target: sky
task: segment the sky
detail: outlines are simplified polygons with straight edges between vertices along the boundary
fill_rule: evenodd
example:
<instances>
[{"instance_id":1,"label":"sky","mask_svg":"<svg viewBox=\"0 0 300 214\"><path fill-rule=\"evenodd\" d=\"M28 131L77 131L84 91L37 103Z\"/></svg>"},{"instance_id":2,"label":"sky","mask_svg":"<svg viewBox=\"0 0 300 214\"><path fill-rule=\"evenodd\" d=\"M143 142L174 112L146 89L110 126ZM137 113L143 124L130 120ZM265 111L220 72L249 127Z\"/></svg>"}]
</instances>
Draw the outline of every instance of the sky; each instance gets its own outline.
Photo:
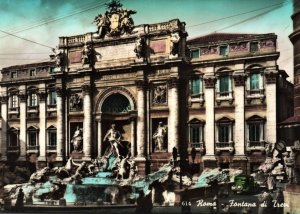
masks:
<instances>
[{"instance_id":1,"label":"sky","mask_svg":"<svg viewBox=\"0 0 300 214\"><path fill-rule=\"evenodd\" d=\"M181 0L120 0L124 8L135 10L138 12L132 16L135 25L157 23L171 20L177 18L186 23L186 30L189 34L188 39L194 38L215 32L230 33L274 33L278 35L277 42L280 55L278 62L279 68L287 71L291 82L293 79L293 47L288 37L292 32L292 22L291 17L293 9L292 0ZM0 68L20 64L24 64L48 60L51 53L51 48L57 47L60 36L70 36L84 34L88 32L95 32L97 29L93 22L94 18L97 14L102 14L107 10L104 4L110 0L0 0ZM26 41L30 40L34 42Z\"/></svg>"}]
</instances>

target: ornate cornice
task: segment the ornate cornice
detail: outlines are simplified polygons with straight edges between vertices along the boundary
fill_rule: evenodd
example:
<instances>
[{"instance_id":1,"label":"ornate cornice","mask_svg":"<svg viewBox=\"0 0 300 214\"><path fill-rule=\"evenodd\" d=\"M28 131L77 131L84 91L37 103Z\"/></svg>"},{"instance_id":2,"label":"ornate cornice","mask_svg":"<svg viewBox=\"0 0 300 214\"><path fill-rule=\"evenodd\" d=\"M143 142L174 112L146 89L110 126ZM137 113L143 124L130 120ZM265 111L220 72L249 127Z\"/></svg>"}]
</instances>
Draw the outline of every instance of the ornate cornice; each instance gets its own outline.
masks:
<instances>
[{"instance_id":1,"label":"ornate cornice","mask_svg":"<svg viewBox=\"0 0 300 214\"><path fill-rule=\"evenodd\" d=\"M244 86L245 84L246 79L247 81L247 75L243 73L239 74L233 74L233 78L234 80L235 86Z\"/></svg>"},{"instance_id":2,"label":"ornate cornice","mask_svg":"<svg viewBox=\"0 0 300 214\"><path fill-rule=\"evenodd\" d=\"M26 102L27 100L27 94L23 93L21 93L17 96L19 96L21 102Z\"/></svg>"},{"instance_id":3,"label":"ornate cornice","mask_svg":"<svg viewBox=\"0 0 300 214\"><path fill-rule=\"evenodd\" d=\"M215 88L216 78L215 76L205 77L204 75L205 88Z\"/></svg>"},{"instance_id":4,"label":"ornate cornice","mask_svg":"<svg viewBox=\"0 0 300 214\"><path fill-rule=\"evenodd\" d=\"M279 73L275 70L276 71L267 71L265 72L266 82L268 84L272 84L276 83L278 74Z\"/></svg>"}]
</instances>

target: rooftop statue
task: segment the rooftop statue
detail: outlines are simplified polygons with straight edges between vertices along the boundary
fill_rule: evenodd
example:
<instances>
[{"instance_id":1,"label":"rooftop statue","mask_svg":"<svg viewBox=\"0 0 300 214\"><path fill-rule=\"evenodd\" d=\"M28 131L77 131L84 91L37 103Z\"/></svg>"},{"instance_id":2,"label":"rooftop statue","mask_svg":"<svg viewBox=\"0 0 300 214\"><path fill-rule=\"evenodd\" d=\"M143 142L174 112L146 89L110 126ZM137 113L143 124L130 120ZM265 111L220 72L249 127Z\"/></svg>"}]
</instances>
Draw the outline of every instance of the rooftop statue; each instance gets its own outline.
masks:
<instances>
[{"instance_id":1,"label":"rooftop statue","mask_svg":"<svg viewBox=\"0 0 300 214\"><path fill-rule=\"evenodd\" d=\"M94 22L97 26L98 30L97 32L100 38L104 38L106 35L109 36L119 36L123 34L131 34L134 27L134 23L132 17L131 19L131 15L136 13L136 11L132 10L122 9L122 5L119 1L115 0L114 0L109 3L106 3L107 9L110 11L106 11L105 14L99 14L95 17Z\"/></svg>"}]
</instances>

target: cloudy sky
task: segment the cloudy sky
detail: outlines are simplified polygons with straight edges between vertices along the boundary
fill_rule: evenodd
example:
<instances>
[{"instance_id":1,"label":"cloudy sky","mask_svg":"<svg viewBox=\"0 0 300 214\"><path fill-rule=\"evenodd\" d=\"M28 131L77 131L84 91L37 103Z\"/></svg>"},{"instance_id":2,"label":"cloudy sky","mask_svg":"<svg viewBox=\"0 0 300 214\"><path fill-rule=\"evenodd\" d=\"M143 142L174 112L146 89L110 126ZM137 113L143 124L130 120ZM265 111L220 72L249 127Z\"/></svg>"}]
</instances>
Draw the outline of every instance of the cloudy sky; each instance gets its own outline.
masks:
<instances>
[{"instance_id":1,"label":"cloudy sky","mask_svg":"<svg viewBox=\"0 0 300 214\"><path fill-rule=\"evenodd\" d=\"M278 63L281 69L285 69L292 78L293 61L292 56L293 52L291 44L288 37L292 32L292 22L291 18L292 10L292 4L291 0L184 0L121 0L123 7L138 11L133 17L135 24L148 24L166 21L176 18L186 22L186 29L190 38L200 36L214 32L263 33L274 33L278 35L278 49L281 54ZM82 34L96 31L96 27L92 22L95 16L106 11L104 4L109 0L0 0L0 68L18 64L23 64L47 60L52 48L58 45L58 36L68 36ZM34 42L26 41L30 40Z\"/></svg>"}]
</instances>

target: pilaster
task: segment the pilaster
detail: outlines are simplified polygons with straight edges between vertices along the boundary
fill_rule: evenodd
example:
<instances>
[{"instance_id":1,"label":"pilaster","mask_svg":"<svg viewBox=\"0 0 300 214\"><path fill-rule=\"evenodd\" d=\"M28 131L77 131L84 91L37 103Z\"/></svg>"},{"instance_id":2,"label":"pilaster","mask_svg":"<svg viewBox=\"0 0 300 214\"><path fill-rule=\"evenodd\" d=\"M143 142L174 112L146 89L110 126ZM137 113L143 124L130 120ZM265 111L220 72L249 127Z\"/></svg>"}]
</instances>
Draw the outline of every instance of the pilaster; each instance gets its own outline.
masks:
<instances>
[{"instance_id":1,"label":"pilaster","mask_svg":"<svg viewBox=\"0 0 300 214\"><path fill-rule=\"evenodd\" d=\"M6 161L7 159L7 150L8 140L7 142L8 137L7 128L8 110L8 96L4 96L6 95L2 96L1 97L1 119L2 117L1 124L1 147L0 145L1 152L0 150L1 156L1 161Z\"/></svg>"},{"instance_id":2,"label":"pilaster","mask_svg":"<svg viewBox=\"0 0 300 214\"><path fill-rule=\"evenodd\" d=\"M177 78L173 77L168 80L168 91L169 89L168 96L168 105L169 109L168 126L168 153L172 152L175 146L178 150L179 148L179 129L178 131L179 125L179 105L178 86L178 82L179 82Z\"/></svg>"},{"instance_id":3,"label":"pilaster","mask_svg":"<svg viewBox=\"0 0 300 214\"><path fill-rule=\"evenodd\" d=\"M59 87L56 87L57 99L57 122L57 154L56 161L63 161L63 153L65 136L64 125L64 93L63 88Z\"/></svg>"},{"instance_id":4,"label":"pilaster","mask_svg":"<svg viewBox=\"0 0 300 214\"><path fill-rule=\"evenodd\" d=\"M90 84L84 84L83 86L82 84L83 100L83 109L84 113L83 130L83 151L84 155L83 159L88 160L92 159L91 158L92 138L92 118L91 111L92 113L91 96L91 88Z\"/></svg>"},{"instance_id":5,"label":"pilaster","mask_svg":"<svg viewBox=\"0 0 300 214\"><path fill-rule=\"evenodd\" d=\"M26 159L26 155L27 137L27 127L26 120L27 114L26 116L27 110L27 94L25 93L21 93L20 95L19 93L20 105L20 133L19 137L20 155L18 160L21 161L25 161Z\"/></svg>"},{"instance_id":6,"label":"pilaster","mask_svg":"<svg viewBox=\"0 0 300 214\"><path fill-rule=\"evenodd\" d=\"M39 155L38 160L41 161L46 161L46 139L46 107L47 93L44 91L43 91L39 93L39 117L40 121L39 126L40 124L39 139Z\"/></svg>"}]
</instances>

